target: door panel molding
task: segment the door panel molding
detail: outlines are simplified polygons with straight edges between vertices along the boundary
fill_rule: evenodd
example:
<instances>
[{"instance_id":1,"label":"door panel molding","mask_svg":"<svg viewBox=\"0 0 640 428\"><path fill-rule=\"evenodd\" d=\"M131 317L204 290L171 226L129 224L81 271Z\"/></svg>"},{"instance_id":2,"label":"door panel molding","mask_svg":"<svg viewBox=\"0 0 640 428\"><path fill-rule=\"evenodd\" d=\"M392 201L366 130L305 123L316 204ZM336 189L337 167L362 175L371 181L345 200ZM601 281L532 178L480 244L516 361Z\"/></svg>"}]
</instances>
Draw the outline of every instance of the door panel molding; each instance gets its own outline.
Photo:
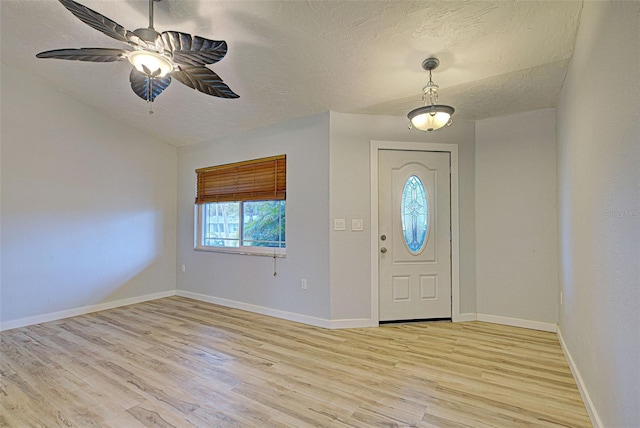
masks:
<instances>
[{"instance_id":1,"label":"door panel molding","mask_svg":"<svg viewBox=\"0 0 640 428\"><path fill-rule=\"evenodd\" d=\"M379 324L379 262L378 245L379 241L378 208L378 160L379 150L405 150L431 152L450 152L451 166L451 254L451 270L452 322L461 321L460 312L459 285L459 210L458 167L458 144L417 143L371 140L370 145L370 159L371 219L371 321L375 324Z\"/></svg>"}]
</instances>

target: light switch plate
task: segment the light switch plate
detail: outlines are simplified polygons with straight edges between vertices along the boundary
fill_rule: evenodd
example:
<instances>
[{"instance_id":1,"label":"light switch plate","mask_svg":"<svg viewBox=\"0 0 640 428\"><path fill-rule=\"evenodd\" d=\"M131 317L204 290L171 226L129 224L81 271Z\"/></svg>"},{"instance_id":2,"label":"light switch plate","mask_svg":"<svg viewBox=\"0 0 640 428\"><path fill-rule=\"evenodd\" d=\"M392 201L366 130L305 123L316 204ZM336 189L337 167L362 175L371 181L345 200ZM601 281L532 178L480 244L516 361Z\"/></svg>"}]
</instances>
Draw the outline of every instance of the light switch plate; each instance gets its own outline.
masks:
<instances>
[{"instance_id":1,"label":"light switch plate","mask_svg":"<svg viewBox=\"0 0 640 428\"><path fill-rule=\"evenodd\" d=\"M363 231L363 219L352 219L351 230L354 231Z\"/></svg>"},{"instance_id":2,"label":"light switch plate","mask_svg":"<svg viewBox=\"0 0 640 428\"><path fill-rule=\"evenodd\" d=\"M346 220L343 218L335 218L334 221L334 230L337 231L345 231L346 229Z\"/></svg>"}]
</instances>

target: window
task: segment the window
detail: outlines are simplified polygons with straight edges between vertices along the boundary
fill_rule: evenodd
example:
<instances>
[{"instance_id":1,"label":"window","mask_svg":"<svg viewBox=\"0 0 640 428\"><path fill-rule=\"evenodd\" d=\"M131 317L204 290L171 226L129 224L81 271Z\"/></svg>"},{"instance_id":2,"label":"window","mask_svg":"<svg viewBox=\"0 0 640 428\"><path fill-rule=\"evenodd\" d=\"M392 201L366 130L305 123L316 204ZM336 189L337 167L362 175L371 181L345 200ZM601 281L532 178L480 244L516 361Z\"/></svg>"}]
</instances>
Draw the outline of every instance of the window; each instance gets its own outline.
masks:
<instances>
[{"instance_id":1,"label":"window","mask_svg":"<svg viewBox=\"0 0 640 428\"><path fill-rule=\"evenodd\" d=\"M286 155L272 157L199 169L197 170L196 221L197 226L195 244L196 249L214 251L220 251L284 256L286 247L285 234L286 204Z\"/></svg>"},{"instance_id":2,"label":"window","mask_svg":"<svg viewBox=\"0 0 640 428\"><path fill-rule=\"evenodd\" d=\"M253 201L249 202L227 202L202 204L202 247L223 247L228 248L251 247L285 248L285 201Z\"/></svg>"}]
</instances>

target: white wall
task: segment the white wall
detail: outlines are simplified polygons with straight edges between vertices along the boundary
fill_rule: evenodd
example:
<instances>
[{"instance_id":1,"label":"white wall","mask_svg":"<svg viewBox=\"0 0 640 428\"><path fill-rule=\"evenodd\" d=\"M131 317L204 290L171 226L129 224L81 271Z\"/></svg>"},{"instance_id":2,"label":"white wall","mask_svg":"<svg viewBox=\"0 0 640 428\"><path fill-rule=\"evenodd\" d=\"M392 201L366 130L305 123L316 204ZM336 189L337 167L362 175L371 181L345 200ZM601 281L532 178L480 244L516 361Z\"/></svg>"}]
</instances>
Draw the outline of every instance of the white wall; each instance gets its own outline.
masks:
<instances>
[{"instance_id":1,"label":"white wall","mask_svg":"<svg viewBox=\"0 0 640 428\"><path fill-rule=\"evenodd\" d=\"M556 157L554 109L546 109L476 122L476 249L477 259L476 274L478 314L500 317L551 324L550 329L557 323L557 270Z\"/></svg>"},{"instance_id":2,"label":"white wall","mask_svg":"<svg viewBox=\"0 0 640 428\"><path fill-rule=\"evenodd\" d=\"M111 120L103 114L53 89L32 77L2 64L1 133L2 144L1 189L2 216L1 223L1 320L6 325L19 325L22 319L46 319L46 315L76 308L148 295L175 289L175 259L176 149Z\"/></svg>"},{"instance_id":3,"label":"white wall","mask_svg":"<svg viewBox=\"0 0 640 428\"><path fill-rule=\"evenodd\" d=\"M640 19L640 2L585 2L574 55L563 88L557 114L560 258L561 262L560 285L565 302L560 307L560 331L578 374L578 378L587 394L587 402L598 427L640 427Z\"/></svg>"},{"instance_id":4,"label":"white wall","mask_svg":"<svg viewBox=\"0 0 640 428\"><path fill-rule=\"evenodd\" d=\"M327 320L329 314L329 115L325 113L271 126L179 149L178 178L178 265L185 264L186 272L178 274L177 290L200 295L191 297L226 299L228 304L245 308L249 305L256 305L253 309L274 315L272 310ZM286 227L287 257L277 260L277 276L273 276L273 258L198 251L193 250L195 169L210 166L269 156L287 154L287 178ZM308 279L308 290L300 290L300 278Z\"/></svg>"},{"instance_id":5,"label":"white wall","mask_svg":"<svg viewBox=\"0 0 640 428\"><path fill-rule=\"evenodd\" d=\"M453 126L431 133L407 129L408 119L400 117L359 115L331 112L331 158L330 218L347 218L347 231L331 231L331 319L371 319L371 249L370 140L458 144L459 149L460 250L460 307L462 313L475 313L475 246L474 183L474 123L456 119ZM350 221L354 218L364 219L364 232L354 232L350 231Z\"/></svg>"}]
</instances>

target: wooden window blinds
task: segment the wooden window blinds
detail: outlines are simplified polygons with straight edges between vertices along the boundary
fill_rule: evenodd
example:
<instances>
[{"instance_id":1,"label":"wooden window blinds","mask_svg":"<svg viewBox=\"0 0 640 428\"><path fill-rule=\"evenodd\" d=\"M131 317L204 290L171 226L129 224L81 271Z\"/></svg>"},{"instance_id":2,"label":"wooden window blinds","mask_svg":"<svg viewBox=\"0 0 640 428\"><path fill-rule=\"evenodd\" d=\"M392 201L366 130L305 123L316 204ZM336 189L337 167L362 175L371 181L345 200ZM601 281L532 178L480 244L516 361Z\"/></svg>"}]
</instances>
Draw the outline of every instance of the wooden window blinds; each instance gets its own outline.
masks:
<instances>
[{"instance_id":1,"label":"wooden window blinds","mask_svg":"<svg viewBox=\"0 0 640 428\"><path fill-rule=\"evenodd\" d=\"M286 154L270 157L198 169L195 171L197 175L197 191L195 203L200 204L212 202L234 202L272 200L286 200Z\"/></svg>"}]
</instances>

